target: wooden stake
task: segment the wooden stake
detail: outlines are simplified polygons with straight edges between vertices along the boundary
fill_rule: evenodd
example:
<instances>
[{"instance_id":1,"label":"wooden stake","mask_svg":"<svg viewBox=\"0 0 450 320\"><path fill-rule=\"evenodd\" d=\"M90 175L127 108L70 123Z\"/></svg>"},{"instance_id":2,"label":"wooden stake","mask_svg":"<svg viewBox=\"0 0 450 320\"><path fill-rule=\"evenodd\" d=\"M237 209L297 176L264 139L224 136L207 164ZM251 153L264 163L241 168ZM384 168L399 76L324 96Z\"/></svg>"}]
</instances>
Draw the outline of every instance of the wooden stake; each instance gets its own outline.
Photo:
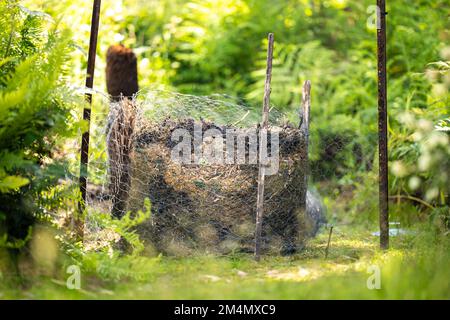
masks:
<instances>
[{"instance_id":1,"label":"wooden stake","mask_svg":"<svg viewBox=\"0 0 450 320\"><path fill-rule=\"evenodd\" d=\"M302 90L302 97L301 106L299 110L299 128L304 138L305 143L299 156L299 170L303 176L303 184L298 191L299 200L301 205L299 209L300 209L301 214L305 214L307 206L306 207L308 185L309 165L309 126L310 118L311 96L311 82L308 80L304 82Z\"/></svg>"},{"instance_id":2,"label":"wooden stake","mask_svg":"<svg viewBox=\"0 0 450 320\"><path fill-rule=\"evenodd\" d=\"M257 202L256 220L255 243L255 260L260 261L262 227L263 213L264 193L265 173L265 164L262 163L262 158L263 143L266 139L263 142L262 136L267 133L269 116L271 85L272 64L273 56L273 48L274 38L273 33L269 33L268 38L267 66L266 73L264 96L262 115L262 122L260 130L259 143L259 168L258 179Z\"/></svg>"},{"instance_id":3,"label":"wooden stake","mask_svg":"<svg viewBox=\"0 0 450 320\"><path fill-rule=\"evenodd\" d=\"M87 193L88 154L89 156L90 124L91 114L92 94L89 92L85 94L86 100L90 107L85 107L83 111L83 118L87 123L87 130L82 135L82 141L80 161L80 174L79 181L81 197L78 207L78 215L74 220L74 227L76 236L78 240L83 240L84 234L84 217L83 217L85 208ZM98 35L101 4L101 0L94 0L93 5L93 10L91 24L91 28L89 48L86 82L86 87L92 90L94 79L95 63Z\"/></svg>"},{"instance_id":4,"label":"wooden stake","mask_svg":"<svg viewBox=\"0 0 450 320\"><path fill-rule=\"evenodd\" d=\"M303 87L302 96L302 101L300 129L303 133L305 138L305 149L303 150L304 168L304 174L305 188L307 190L308 178L309 162L308 158L309 148L309 123L310 119L311 97L311 83L309 80L305 80ZM306 190L305 191L305 202L306 200ZM306 209L306 202L305 207Z\"/></svg>"},{"instance_id":5,"label":"wooden stake","mask_svg":"<svg viewBox=\"0 0 450 320\"><path fill-rule=\"evenodd\" d=\"M378 122L379 144L379 213L380 235L380 245L381 249L388 249L389 245L389 222L388 199L388 145L387 122L387 83L386 60L386 15L385 0L377 0L378 11L377 32L377 45L378 67Z\"/></svg>"},{"instance_id":6,"label":"wooden stake","mask_svg":"<svg viewBox=\"0 0 450 320\"><path fill-rule=\"evenodd\" d=\"M301 115L300 129L306 130L309 131L310 112L311 102L311 96L310 98L311 92L311 82L307 79L304 83L302 93L302 102Z\"/></svg>"}]
</instances>

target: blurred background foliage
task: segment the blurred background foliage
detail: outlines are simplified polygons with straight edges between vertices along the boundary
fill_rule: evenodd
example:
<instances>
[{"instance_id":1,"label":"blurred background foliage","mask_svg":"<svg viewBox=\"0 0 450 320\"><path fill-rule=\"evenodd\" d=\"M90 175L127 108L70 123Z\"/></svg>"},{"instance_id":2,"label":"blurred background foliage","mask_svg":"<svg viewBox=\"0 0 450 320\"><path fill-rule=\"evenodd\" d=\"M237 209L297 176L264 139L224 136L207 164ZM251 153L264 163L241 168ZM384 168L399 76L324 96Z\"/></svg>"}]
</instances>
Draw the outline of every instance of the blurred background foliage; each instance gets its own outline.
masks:
<instances>
[{"instance_id":1,"label":"blurred background foliage","mask_svg":"<svg viewBox=\"0 0 450 320\"><path fill-rule=\"evenodd\" d=\"M264 84L266 36L268 32L275 32L275 57L273 75L272 104L287 113L290 119L295 121L300 102L302 84L307 79L312 81L311 158L312 180L322 194L332 216L341 213L344 217L367 222L376 222L377 190L377 106L376 29L369 23L374 21L373 1L321 0L288 0L272 1L250 0L119 0L103 1L95 82L95 90L106 92L104 75L106 50L111 44L121 43L134 49L139 59L140 88L165 89L198 95L227 94L259 113ZM450 46L449 3L445 0L425 0L417 1L397 0L388 2L388 72L389 80L390 190L393 202L393 217L402 220L423 219L422 211L430 213L427 217L438 217L439 225L448 227L449 207L448 193L450 172L448 159L450 155L449 128ZM16 102L15 110L26 110L27 106L46 106L54 108L52 127L62 131L63 125L75 126L68 109L80 113L82 104L72 91L84 86L92 0L2 0L1 39L1 99L5 99L9 86L25 86L22 77L32 84L27 95L28 103ZM2 195L27 189L35 178L19 173L20 167L9 170L5 165L0 173L9 178L9 186L2 180ZM66 141L63 135L40 130L35 140L46 142L53 136L59 143ZM0 132L17 137L26 129L17 127L15 132L0 121ZM14 154L14 150L2 146L2 154ZM33 154L46 155L47 150L33 150ZM23 152L29 147L14 143ZM20 10L20 19L14 18L13 12ZM94 113L103 114L107 111L94 108ZM16 141L2 138L2 144ZM43 161L34 161L44 169Z\"/></svg>"}]
</instances>

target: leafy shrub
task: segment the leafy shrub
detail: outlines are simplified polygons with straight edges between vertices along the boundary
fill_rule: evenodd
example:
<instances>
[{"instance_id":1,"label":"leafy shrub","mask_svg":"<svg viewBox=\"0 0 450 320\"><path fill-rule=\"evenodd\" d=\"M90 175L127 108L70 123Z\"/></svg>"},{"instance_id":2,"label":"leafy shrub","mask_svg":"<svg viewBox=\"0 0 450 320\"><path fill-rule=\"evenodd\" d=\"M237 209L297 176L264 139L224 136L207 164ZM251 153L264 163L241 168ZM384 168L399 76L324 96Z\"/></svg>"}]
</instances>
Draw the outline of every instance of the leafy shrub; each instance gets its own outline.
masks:
<instances>
[{"instance_id":1,"label":"leafy shrub","mask_svg":"<svg viewBox=\"0 0 450 320\"><path fill-rule=\"evenodd\" d=\"M79 243L75 243L69 238L61 238L65 251L70 258L67 263L80 265L85 273L97 275L106 280L120 280L125 278L141 280L146 279L151 276L153 268L160 259L160 256L156 257L146 257L145 252L146 248L136 232L135 227L147 220L151 218L151 202L146 198L144 205L144 210L140 210L132 214L129 211L125 216L120 219L113 218L109 213L91 212L89 216L89 224L97 229L97 232L101 231L113 233L120 237L119 244L114 239L104 242L100 245L88 247ZM125 255L123 249L124 241L130 250Z\"/></svg>"},{"instance_id":2,"label":"leafy shrub","mask_svg":"<svg viewBox=\"0 0 450 320\"><path fill-rule=\"evenodd\" d=\"M65 138L71 136L77 131L70 112L77 100L66 85L64 78L70 45L70 33L66 30L59 32L53 27L48 27L47 16L37 12L33 12L19 5L17 1L3 1L0 5L0 175L0 210L1 232L3 243L13 247L15 242L24 240L29 233L29 229L36 217L45 215L46 211L42 203L42 193L50 190L66 173L63 155L58 147Z\"/></svg>"}]
</instances>

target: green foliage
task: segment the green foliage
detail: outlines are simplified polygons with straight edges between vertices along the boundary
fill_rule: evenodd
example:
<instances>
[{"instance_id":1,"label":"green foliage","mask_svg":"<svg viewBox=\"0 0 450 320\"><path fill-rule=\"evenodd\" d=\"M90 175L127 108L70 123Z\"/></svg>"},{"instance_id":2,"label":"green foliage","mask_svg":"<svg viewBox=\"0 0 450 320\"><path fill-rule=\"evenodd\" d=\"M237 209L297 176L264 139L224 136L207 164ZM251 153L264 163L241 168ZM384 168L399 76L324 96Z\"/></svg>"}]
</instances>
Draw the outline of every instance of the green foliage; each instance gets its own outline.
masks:
<instances>
[{"instance_id":1,"label":"green foliage","mask_svg":"<svg viewBox=\"0 0 450 320\"><path fill-rule=\"evenodd\" d=\"M450 141L448 117L450 113L450 97L449 93L450 83L450 64L446 60L450 59L449 47L443 47L440 51L440 56L443 60L428 64L425 72L415 77L416 82L423 81L420 97L423 103L415 105L413 96L418 95L414 90L403 111L398 110L397 120L398 126L391 139L391 189L395 192L425 208L431 209L431 220L439 217L442 226L449 226L450 212L449 206L450 182Z\"/></svg>"},{"instance_id":2,"label":"green foliage","mask_svg":"<svg viewBox=\"0 0 450 320\"><path fill-rule=\"evenodd\" d=\"M98 230L114 234L119 236L122 247L113 240L107 242L100 246L91 248L87 248L80 243L74 243L69 239L62 239L65 247L65 252L69 255L70 259L67 263L71 264L76 263L82 267L82 271L90 274L94 274L105 280L120 280L125 278L129 279L140 280L148 279L151 275L154 267L160 259L160 257L152 258L145 257L143 254L145 247L135 230L138 225L151 218L151 203L147 198L144 205L144 209L134 213L128 212L125 216L120 219L113 218L110 213L90 212L89 217L89 225L95 225ZM131 251L126 254L123 253L124 241Z\"/></svg>"},{"instance_id":3,"label":"green foliage","mask_svg":"<svg viewBox=\"0 0 450 320\"><path fill-rule=\"evenodd\" d=\"M70 39L70 33L66 30L59 32L53 27L47 27L46 15L30 11L18 5L18 1L2 1L0 8L0 50L0 193L0 219L3 227L1 232L7 234L8 241L19 241L24 239L36 216L44 213L43 207L38 206L41 193L48 190L67 175L62 157L58 151L63 139L73 135L77 130L69 110L76 104L76 99L64 80L68 58Z\"/></svg>"},{"instance_id":4,"label":"green foliage","mask_svg":"<svg viewBox=\"0 0 450 320\"><path fill-rule=\"evenodd\" d=\"M140 210L135 213L128 212L120 219L113 219L109 213L96 213L92 215L93 220L98 223L102 227L108 229L115 233L119 235L131 246L132 250L132 255L136 256L140 254L145 249L137 234L134 229L145 221L151 218L151 204L149 199L145 199L144 210Z\"/></svg>"}]
</instances>

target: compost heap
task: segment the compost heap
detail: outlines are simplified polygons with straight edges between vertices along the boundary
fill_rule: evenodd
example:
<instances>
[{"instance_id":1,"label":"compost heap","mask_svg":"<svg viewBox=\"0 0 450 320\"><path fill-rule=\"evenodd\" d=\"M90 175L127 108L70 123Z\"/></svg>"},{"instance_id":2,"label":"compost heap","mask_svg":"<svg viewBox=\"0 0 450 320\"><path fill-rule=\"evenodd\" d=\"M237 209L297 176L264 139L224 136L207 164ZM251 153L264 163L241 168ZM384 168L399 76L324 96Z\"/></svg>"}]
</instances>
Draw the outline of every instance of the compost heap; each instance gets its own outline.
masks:
<instances>
[{"instance_id":1,"label":"compost heap","mask_svg":"<svg viewBox=\"0 0 450 320\"><path fill-rule=\"evenodd\" d=\"M220 118L220 124L198 117L195 111L176 107L179 98L168 101L154 95L149 108L141 107L150 104L127 100L111 104L107 143L108 147L110 186L114 215L119 216L126 211L134 212L143 208L145 198L150 199L152 206L152 217L136 229L147 245L167 254L176 255L187 255L197 251L221 254L238 251L253 252L254 244L258 168L258 164L213 164L209 163L185 164L173 161L170 153L177 142L172 140L172 133L178 129L183 129L194 137L194 125L201 125L202 133L209 129L217 129L223 136L214 139L225 139L226 129L251 130L249 118L232 122L228 119ZM307 189L305 176L307 164L305 157L306 140L304 131L288 124L269 126L269 135L275 132L279 133L279 172L265 177L264 215L262 238L264 252L292 253L304 246L306 239L314 235L322 218L322 213L312 195L308 194L308 202L316 205L310 210L305 210ZM209 115L224 107L214 99L208 101ZM203 139L201 149L205 148L209 140ZM182 115L173 109L184 110ZM196 104L205 104L203 99ZM248 157L248 143L245 148ZM241 115L233 111L235 117ZM259 133L259 128L253 127Z\"/></svg>"}]
</instances>

